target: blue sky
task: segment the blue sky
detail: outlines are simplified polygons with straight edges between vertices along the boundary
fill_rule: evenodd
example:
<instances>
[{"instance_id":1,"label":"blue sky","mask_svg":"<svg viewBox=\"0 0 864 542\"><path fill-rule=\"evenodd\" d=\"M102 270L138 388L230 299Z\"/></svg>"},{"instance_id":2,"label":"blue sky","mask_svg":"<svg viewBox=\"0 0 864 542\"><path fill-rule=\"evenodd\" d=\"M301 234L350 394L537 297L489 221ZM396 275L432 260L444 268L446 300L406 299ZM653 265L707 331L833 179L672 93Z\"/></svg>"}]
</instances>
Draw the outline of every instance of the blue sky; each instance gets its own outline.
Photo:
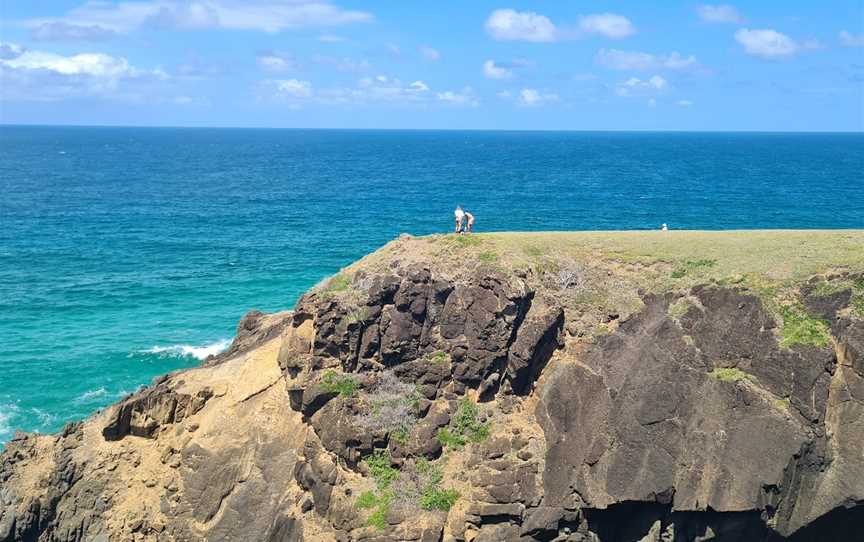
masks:
<instances>
[{"instance_id":1,"label":"blue sky","mask_svg":"<svg viewBox=\"0 0 864 542\"><path fill-rule=\"evenodd\" d=\"M464 128L495 129L864 131L864 4L861 0L710 3L683 1L639 1L439 2L332 0L139 0L122 2L82 0L30 2L3 0L0 25L0 122L46 124L380 128Z\"/></svg>"}]
</instances>

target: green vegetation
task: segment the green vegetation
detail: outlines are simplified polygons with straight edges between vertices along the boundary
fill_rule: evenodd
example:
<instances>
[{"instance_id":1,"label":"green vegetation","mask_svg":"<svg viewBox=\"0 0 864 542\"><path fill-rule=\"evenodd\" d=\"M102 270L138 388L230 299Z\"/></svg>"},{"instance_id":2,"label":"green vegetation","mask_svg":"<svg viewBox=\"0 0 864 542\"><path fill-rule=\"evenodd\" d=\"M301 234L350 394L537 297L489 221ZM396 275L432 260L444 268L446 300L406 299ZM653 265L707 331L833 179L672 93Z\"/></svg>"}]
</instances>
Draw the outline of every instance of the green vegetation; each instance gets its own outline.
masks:
<instances>
[{"instance_id":1,"label":"green vegetation","mask_svg":"<svg viewBox=\"0 0 864 542\"><path fill-rule=\"evenodd\" d=\"M443 237L444 242L451 246L464 247L472 247L480 245L483 241L482 237L472 234L449 234Z\"/></svg>"},{"instance_id":2,"label":"green vegetation","mask_svg":"<svg viewBox=\"0 0 864 542\"><path fill-rule=\"evenodd\" d=\"M347 291L351 285L351 281L349 277L342 273L335 275L329 280L324 288L324 293L335 293Z\"/></svg>"},{"instance_id":3,"label":"green vegetation","mask_svg":"<svg viewBox=\"0 0 864 542\"><path fill-rule=\"evenodd\" d=\"M342 396L349 397L354 395L358 389L359 383L352 376L345 374L340 374L331 370L325 373L320 384L326 392L337 393Z\"/></svg>"},{"instance_id":4,"label":"green vegetation","mask_svg":"<svg viewBox=\"0 0 864 542\"><path fill-rule=\"evenodd\" d=\"M402 444L407 444L409 437L410 433L407 427L401 426L396 429L390 433L390 438L396 442Z\"/></svg>"},{"instance_id":5,"label":"green vegetation","mask_svg":"<svg viewBox=\"0 0 864 542\"><path fill-rule=\"evenodd\" d=\"M399 470L392 466L392 460L388 451L383 449L377 449L373 454L366 459L370 474L375 481L379 490L385 490L399 477Z\"/></svg>"},{"instance_id":6,"label":"green vegetation","mask_svg":"<svg viewBox=\"0 0 864 542\"><path fill-rule=\"evenodd\" d=\"M424 457L417 458L414 462L408 461L406 472L392 467L390 453L380 448L365 460L370 474L376 485L376 491L363 491L356 500L355 505L359 510L373 510L365 523L380 530L386 529L386 518L394 501L420 507L426 510L435 510L448 511L458 499L460 495L455 489L441 487L443 472L440 467L431 463Z\"/></svg>"},{"instance_id":7,"label":"green vegetation","mask_svg":"<svg viewBox=\"0 0 864 542\"><path fill-rule=\"evenodd\" d=\"M736 382L744 380L750 381L752 382L756 380L756 377L737 368L716 368L707 374L712 377L724 382Z\"/></svg>"},{"instance_id":8,"label":"green vegetation","mask_svg":"<svg viewBox=\"0 0 864 542\"><path fill-rule=\"evenodd\" d=\"M346 321L350 324L365 320L368 316L369 312L367 307L361 307L356 310L352 312L346 317Z\"/></svg>"},{"instance_id":9,"label":"green vegetation","mask_svg":"<svg viewBox=\"0 0 864 542\"><path fill-rule=\"evenodd\" d=\"M493 251L484 251L478 255L478 260L483 263L491 264L497 262L499 258L498 254Z\"/></svg>"},{"instance_id":10,"label":"green vegetation","mask_svg":"<svg viewBox=\"0 0 864 542\"><path fill-rule=\"evenodd\" d=\"M715 266L718 260L710 259L699 259L697 260L687 260L676 268L671 274L672 278L677 279L682 278L686 275L705 268L711 268Z\"/></svg>"},{"instance_id":11,"label":"green vegetation","mask_svg":"<svg viewBox=\"0 0 864 542\"><path fill-rule=\"evenodd\" d=\"M828 323L822 320L811 317L799 306L787 306L780 309L783 322L780 332L781 336L781 346L788 347L796 345L810 345L820 347L824 347L829 344L831 335Z\"/></svg>"},{"instance_id":12,"label":"green vegetation","mask_svg":"<svg viewBox=\"0 0 864 542\"><path fill-rule=\"evenodd\" d=\"M415 465L418 481L418 485L421 491L419 503L422 508L428 510L435 510L448 511L458 499L460 495L455 489L444 489L440 487L441 482L443 479L443 473L439 467L433 465L425 458L421 457L416 461Z\"/></svg>"},{"instance_id":13,"label":"green vegetation","mask_svg":"<svg viewBox=\"0 0 864 542\"><path fill-rule=\"evenodd\" d=\"M443 446L455 449L460 449L470 442L481 442L488 438L491 431L490 423L479 422L480 413L477 405L467 399L463 399L460 403L459 408L449 427L440 429L437 435L438 440Z\"/></svg>"},{"instance_id":14,"label":"green vegetation","mask_svg":"<svg viewBox=\"0 0 864 542\"><path fill-rule=\"evenodd\" d=\"M686 296L685 296L678 299L669 306L668 313L673 319L680 320L689 310L694 305L693 300Z\"/></svg>"},{"instance_id":15,"label":"green vegetation","mask_svg":"<svg viewBox=\"0 0 864 542\"><path fill-rule=\"evenodd\" d=\"M446 364L448 361L448 355L444 352L440 350L436 352L431 356L431 362L439 364Z\"/></svg>"},{"instance_id":16,"label":"green vegetation","mask_svg":"<svg viewBox=\"0 0 864 542\"><path fill-rule=\"evenodd\" d=\"M455 489L443 489L436 487L429 487L421 494L420 503L421 507L427 510L435 510L448 511L458 499L460 495Z\"/></svg>"},{"instance_id":17,"label":"green vegetation","mask_svg":"<svg viewBox=\"0 0 864 542\"><path fill-rule=\"evenodd\" d=\"M379 448L365 460L371 476L375 482L377 491L364 491L358 498L355 505L358 509L365 510L374 509L373 513L367 518L366 524L381 530L386 528L386 519L394 499L394 494L389 488L399 477L400 471L392 466L389 452Z\"/></svg>"},{"instance_id":18,"label":"green vegetation","mask_svg":"<svg viewBox=\"0 0 864 542\"><path fill-rule=\"evenodd\" d=\"M362 509L370 509L376 506L378 502L378 498L374 492L370 491L364 491L358 498L356 502L357 508Z\"/></svg>"},{"instance_id":19,"label":"green vegetation","mask_svg":"<svg viewBox=\"0 0 864 542\"><path fill-rule=\"evenodd\" d=\"M787 397L780 399L779 398L774 400L774 406L780 410L788 410L790 407L790 399Z\"/></svg>"}]
</instances>

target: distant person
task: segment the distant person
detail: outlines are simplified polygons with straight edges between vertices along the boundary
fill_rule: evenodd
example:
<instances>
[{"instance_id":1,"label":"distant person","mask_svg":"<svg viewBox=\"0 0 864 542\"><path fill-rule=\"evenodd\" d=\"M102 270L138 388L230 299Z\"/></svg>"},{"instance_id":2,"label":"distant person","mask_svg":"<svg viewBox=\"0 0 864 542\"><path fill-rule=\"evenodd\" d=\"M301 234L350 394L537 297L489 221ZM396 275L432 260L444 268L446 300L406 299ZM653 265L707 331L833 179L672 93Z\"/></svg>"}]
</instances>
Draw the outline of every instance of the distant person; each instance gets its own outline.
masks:
<instances>
[{"instance_id":1,"label":"distant person","mask_svg":"<svg viewBox=\"0 0 864 542\"><path fill-rule=\"evenodd\" d=\"M661 227L661 231L668 231L668 227L666 223L663 223Z\"/></svg>"},{"instance_id":2,"label":"distant person","mask_svg":"<svg viewBox=\"0 0 864 542\"><path fill-rule=\"evenodd\" d=\"M467 219L467 225L466 232L471 233L473 229L473 226L475 219L473 214L467 211L465 211L465 216Z\"/></svg>"},{"instance_id":3,"label":"distant person","mask_svg":"<svg viewBox=\"0 0 864 542\"><path fill-rule=\"evenodd\" d=\"M465 213L461 207L457 205L454 213L455 217L455 233L461 233L463 226L463 221Z\"/></svg>"}]
</instances>

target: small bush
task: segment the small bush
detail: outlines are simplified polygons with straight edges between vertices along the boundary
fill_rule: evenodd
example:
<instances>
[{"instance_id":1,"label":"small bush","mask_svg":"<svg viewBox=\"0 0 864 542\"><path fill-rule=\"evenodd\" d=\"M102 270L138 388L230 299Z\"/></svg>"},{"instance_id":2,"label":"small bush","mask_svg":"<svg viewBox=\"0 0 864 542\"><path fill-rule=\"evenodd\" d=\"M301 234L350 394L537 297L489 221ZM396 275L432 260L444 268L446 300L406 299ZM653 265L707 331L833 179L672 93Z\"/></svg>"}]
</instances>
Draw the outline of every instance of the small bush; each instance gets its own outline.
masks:
<instances>
[{"instance_id":1,"label":"small bush","mask_svg":"<svg viewBox=\"0 0 864 542\"><path fill-rule=\"evenodd\" d=\"M410 434L408 430L404 427L400 427L390 433L390 438L396 442L400 444L407 444Z\"/></svg>"},{"instance_id":2,"label":"small bush","mask_svg":"<svg viewBox=\"0 0 864 542\"><path fill-rule=\"evenodd\" d=\"M824 347L830 343L830 327L825 321L811 317L800 307L787 306L781 309L783 324L780 331L782 339L780 345L786 347L790 347L797 344Z\"/></svg>"},{"instance_id":3,"label":"small bush","mask_svg":"<svg viewBox=\"0 0 864 542\"><path fill-rule=\"evenodd\" d=\"M374 505L375 511L367 518L366 525L373 527L379 530L383 530L386 528L387 524L386 518L390 511L393 495L388 492L378 496Z\"/></svg>"},{"instance_id":4,"label":"small bush","mask_svg":"<svg viewBox=\"0 0 864 542\"><path fill-rule=\"evenodd\" d=\"M373 480L374 479L379 490L385 490L399 477L399 470L393 467L390 454L387 450L379 449L366 459L366 462Z\"/></svg>"},{"instance_id":5,"label":"small bush","mask_svg":"<svg viewBox=\"0 0 864 542\"><path fill-rule=\"evenodd\" d=\"M463 436L455 434L448 428L440 428L437 434L437 439L443 446L457 449L461 449L467 442Z\"/></svg>"},{"instance_id":6,"label":"small bush","mask_svg":"<svg viewBox=\"0 0 864 542\"><path fill-rule=\"evenodd\" d=\"M438 510L447 512L459 498L460 494L454 489L442 489L436 486L429 486L423 493L420 498L420 504L423 509L428 510Z\"/></svg>"},{"instance_id":7,"label":"small bush","mask_svg":"<svg viewBox=\"0 0 864 542\"><path fill-rule=\"evenodd\" d=\"M446 364L448 361L448 356L445 352L441 351L436 351L431 357L431 362L439 364Z\"/></svg>"},{"instance_id":8,"label":"small bush","mask_svg":"<svg viewBox=\"0 0 864 542\"><path fill-rule=\"evenodd\" d=\"M403 432L406 436L417 421L418 405L420 396L415 385L401 381L392 371L384 371L380 376L375 385L364 396L364 412L355 417L356 423L365 430L372 432Z\"/></svg>"},{"instance_id":9,"label":"small bush","mask_svg":"<svg viewBox=\"0 0 864 542\"><path fill-rule=\"evenodd\" d=\"M460 402L459 409L453 419L449 428L443 428L438 431L437 436L439 442L444 446L448 446L457 449L459 449L469 442L482 442L487 438L491 432L491 426L487 423L481 423L479 420L479 409L474 403L467 399L464 399Z\"/></svg>"},{"instance_id":10,"label":"small bush","mask_svg":"<svg viewBox=\"0 0 864 542\"><path fill-rule=\"evenodd\" d=\"M347 315L346 322L350 324L366 320L369 314L368 307L361 307Z\"/></svg>"},{"instance_id":11,"label":"small bush","mask_svg":"<svg viewBox=\"0 0 864 542\"><path fill-rule=\"evenodd\" d=\"M326 391L348 397L353 396L357 391L359 384L354 378L349 375L343 374L339 374L332 370L326 372L323 377L321 384L322 388Z\"/></svg>"},{"instance_id":12,"label":"small bush","mask_svg":"<svg viewBox=\"0 0 864 542\"><path fill-rule=\"evenodd\" d=\"M370 509L376 506L378 502L378 498L373 491L364 491L358 498L356 502L356 507L360 509Z\"/></svg>"},{"instance_id":13,"label":"small bush","mask_svg":"<svg viewBox=\"0 0 864 542\"><path fill-rule=\"evenodd\" d=\"M712 377L724 382L737 382L742 380L755 381L755 377L752 375L737 368L715 368L708 374Z\"/></svg>"}]
</instances>

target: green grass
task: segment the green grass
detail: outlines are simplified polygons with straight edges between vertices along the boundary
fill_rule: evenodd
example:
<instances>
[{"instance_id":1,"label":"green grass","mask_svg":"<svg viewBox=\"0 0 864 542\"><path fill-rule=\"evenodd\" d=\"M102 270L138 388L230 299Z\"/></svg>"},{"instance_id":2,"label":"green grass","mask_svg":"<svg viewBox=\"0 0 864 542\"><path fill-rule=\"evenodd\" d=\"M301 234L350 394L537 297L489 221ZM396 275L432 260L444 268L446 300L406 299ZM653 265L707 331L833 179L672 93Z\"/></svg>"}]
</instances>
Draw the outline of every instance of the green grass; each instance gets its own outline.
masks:
<instances>
[{"instance_id":1,"label":"green grass","mask_svg":"<svg viewBox=\"0 0 864 542\"><path fill-rule=\"evenodd\" d=\"M480 413L476 404L468 399L462 399L459 404L459 408L449 427L440 429L437 434L438 441L444 446L456 449L460 449L470 442L478 443L484 441L489 435L491 431L490 423L480 423L479 418Z\"/></svg>"},{"instance_id":2,"label":"green grass","mask_svg":"<svg viewBox=\"0 0 864 542\"><path fill-rule=\"evenodd\" d=\"M379 530L384 530L387 526L386 518L389 513L393 499L392 493L386 492L377 495L372 492L368 491L361 494L355 504L357 508L365 510L370 509L374 509L374 513L370 514L366 521L366 525L373 527Z\"/></svg>"},{"instance_id":3,"label":"green grass","mask_svg":"<svg viewBox=\"0 0 864 542\"><path fill-rule=\"evenodd\" d=\"M682 278L687 275L705 268L711 268L715 266L718 260L713 259L699 259L697 260L688 260L679 265L671 274L672 278L677 279Z\"/></svg>"},{"instance_id":4,"label":"green grass","mask_svg":"<svg viewBox=\"0 0 864 542\"><path fill-rule=\"evenodd\" d=\"M478 259L480 262L490 264L498 262L499 257L497 253L493 251L484 251L478 255Z\"/></svg>"},{"instance_id":5,"label":"green grass","mask_svg":"<svg viewBox=\"0 0 864 542\"><path fill-rule=\"evenodd\" d=\"M405 427L400 427L390 433L390 438L396 442L400 444L407 444L410 435L409 430Z\"/></svg>"},{"instance_id":6,"label":"green grass","mask_svg":"<svg viewBox=\"0 0 864 542\"><path fill-rule=\"evenodd\" d=\"M445 447L457 449L464 447L467 442L464 436L454 433L450 428L440 428L437 434L438 441Z\"/></svg>"},{"instance_id":7,"label":"green grass","mask_svg":"<svg viewBox=\"0 0 864 542\"><path fill-rule=\"evenodd\" d=\"M347 291L351 285L351 279L343 273L336 274L327 283L324 289L325 293L335 293Z\"/></svg>"},{"instance_id":8,"label":"green grass","mask_svg":"<svg viewBox=\"0 0 864 542\"><path fill-rule=\"evenodd\" d=\"M393 467L391 457L388 451L383 449L377 449L373 454L366 458L366 462L371 476L375 480L377 488L382 491L388 488L399 476L399 470Z\"/></svg>"},{"instance_id":9,"label":"green grass","mask_svg":"<svg viewBox=\"0 0 864 542\"><path fill-rule=\"evenodd\" d=\"M778 399L774 399L774 406L780 410L788 410L791 404L790 400L787 396L786 398Z\"/></svg>"},{"instance_id":10,"label":"green grass","mask_svg":"<svg viewBox=\"0 0 864 542\"><path fill-rule=\"evenodd\" d=\"M431 357L431 362L439 364L448 364L448 356L445 352L441 351L436 351Z\"/></svg>"},{"instance_id":11,"label":"green grass","mask_svg":"<svg viewBox=\"0 0 864 542\"><path fill-rule=\"evenodd\" d=\"M796 345L810 345L818 347L826 347L830 342L830 328L827 322L809 316L801 307L793 306L788 306L781 309L781 314L783 322L780 330L781 340L781 346L788 347Z\"/></svg>"},{"instance_id":12,"label":"green grass","mask_svg":"<svg viewBox=\"0 0 864 542\"><path fill-rule=\"evenodd\" d=\"M359 387L359 382L349 375L343 374L339 374L332 370L326 372L322 379L321 386L326 392L337 393L342 396L349 397L354 395Z\"/></svg>"},{"instance_id":13,"label":"green grass","mask_svg":"<svg viewBox=\"0 0 864 542\"><path fill-rule=\"evenodd\" d=\"M751 381L755 381L755 376L745 372L737 368L716 368L707 374L712 377L724 382L736 382L744 380Z\"/></svg>"},{"instance_id":14,"label":"green grass","mask_svg":"<svg viewBox=\"0 0 864 542\"><path fill-rule=\"evenodd\" d=\"M362 509L370 509L376 506L378 502L378 496L372 491L364 491L358 498L355 504L357 508Z\"/></svg>"},{"instance_id":15,"label":"green grass","mask_svg":"<svg viewBox=\"0 0 864 542\"><path fill-rule=\"evenodd\" d=\"M423 509L428 510L438 510L446 512L453 506L460 496L459 492L454 489L443 489L439 487L428 487L423 493L420 498L420 504Z\"/></svg>"},{"instance_id":16,"label":"green grass","mask_svg":"<svg viewBox=\"0 0 864 542\"><path fill-rule=\"evenodd\" d=\"M462 248L478 246L483 243L482 237L472 234L449 234L442 237L444 243L448 245Z\"/></svg>"}]
</instances>

